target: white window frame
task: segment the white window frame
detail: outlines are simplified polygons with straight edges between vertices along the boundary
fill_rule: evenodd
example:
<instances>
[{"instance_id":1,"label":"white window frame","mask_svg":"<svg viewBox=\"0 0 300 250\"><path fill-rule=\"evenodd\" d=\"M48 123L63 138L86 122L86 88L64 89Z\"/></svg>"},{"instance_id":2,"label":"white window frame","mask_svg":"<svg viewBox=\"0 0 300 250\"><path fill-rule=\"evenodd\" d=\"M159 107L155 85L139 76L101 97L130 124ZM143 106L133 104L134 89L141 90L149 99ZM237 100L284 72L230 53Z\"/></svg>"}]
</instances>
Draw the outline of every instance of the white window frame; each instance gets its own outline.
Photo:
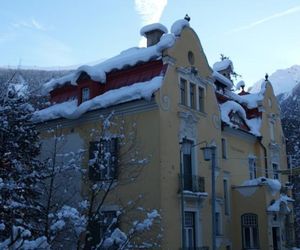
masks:
<instances>
[{"instance_id":1,"label":"white window frame","mask_svg":"<svg viewBox=\"0 0 300 250\"><path fill-rule=\"evenodd\" d=\"M279 164L276 162L272 162L272 167L273 179L275 179L279 180L279 171L278 173L279 168ZM276 166L276 168L273 167Z\"/></svg>"},{"instance_id":2,"label":"white window frame","mask_svg":"<svg viewBox=\"0 0 300 250\"><path fill-rule=\"evenodd\" d=\"M202 242L202 234L200 219L200 212L199 208L193 207L186 207L184 212L193 212L194 214L195 233L195 248L201 246Z\"/></svg>"},{"instance_id":3,"label":"white window frame","mask_svg":"<svg viewBox=\"0 0 300 250\"><path fill-rule=\"evenodd\" d=\"M257 177L257 173L256 160L256 156L254 155L250 155L248 156L248 160L249 176L250 180L252 179L256 179Z\"/></svg>"},{"instance_id":4,"label":"white window frame","mask_svg":"<svg viewBox=\"0 0 300 250\"><path fill-rule=\"evenodd\" d=\"M85 87L81 89L81 92L82 102L84 102L90 99L90 88L86 87Z\"/></svg>"},{"instance_id":5,"label":"white window frame","mask_svg":"<svg viewBox=\"0 0 300 250\"><path fill-rule=\"evenodd\" d=\"M259 231L258 218L257 214L250 213L246 213L241 215L241 219L242 237L242 245L243 249L259 249ZM244 222L244 218L247 216L253 216L254 219L255 217L256 223L255 225L246 225ZM250 243L250 247L246 247L246 241L245 243L246 237L245 227L249 229L250 236L249 234ZM258 245L256 247L254 244L254 228L257 228L257 241Z\"/></svg>"},{"instance_id":6,"label":"white window frame","mask_svg":"<svg viewBox=\"0 0 300 250\"><path fill-rule=\"evenodd\" d=\"M186 74L181 75L180 73L179 78L179 80L178 78L179 84L180 98L179 103L192 109L203 113L205 112L206 89L205 85L198 80L200 79L192 79ZM194 104L192 107L191 102L191 96L190 87L192 83L194 87ZM185 103L182 102L182 87L181 89L182 83L183 80L185 83ZM203 100L202 102L203 106L201 110L200 108L199 99L199 87L200 89L201 87L203 96L202 95Z\"/></svg>"}]
</instances>

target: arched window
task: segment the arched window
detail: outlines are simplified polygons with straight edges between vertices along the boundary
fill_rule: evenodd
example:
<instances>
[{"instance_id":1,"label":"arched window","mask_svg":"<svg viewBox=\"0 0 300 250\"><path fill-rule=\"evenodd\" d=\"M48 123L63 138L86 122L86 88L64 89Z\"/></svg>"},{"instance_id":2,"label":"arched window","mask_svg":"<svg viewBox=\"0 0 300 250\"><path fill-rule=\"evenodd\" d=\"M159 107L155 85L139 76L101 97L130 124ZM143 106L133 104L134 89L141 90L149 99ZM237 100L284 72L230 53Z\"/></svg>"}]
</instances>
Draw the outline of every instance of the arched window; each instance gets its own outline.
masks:
<instances>
[{"instance_id":1,"label":"arched window","mask_svg":"<svg viewBox=\"0 0 300 250\"><path fill-rule=\"evenodd\" d=\"M258 223L258 217L256 214L248 213L247 214L243 214L241 217L242 236L243 242L243 249L255 249L259 248L259 242Z\"/></svg>"}]
</instances>

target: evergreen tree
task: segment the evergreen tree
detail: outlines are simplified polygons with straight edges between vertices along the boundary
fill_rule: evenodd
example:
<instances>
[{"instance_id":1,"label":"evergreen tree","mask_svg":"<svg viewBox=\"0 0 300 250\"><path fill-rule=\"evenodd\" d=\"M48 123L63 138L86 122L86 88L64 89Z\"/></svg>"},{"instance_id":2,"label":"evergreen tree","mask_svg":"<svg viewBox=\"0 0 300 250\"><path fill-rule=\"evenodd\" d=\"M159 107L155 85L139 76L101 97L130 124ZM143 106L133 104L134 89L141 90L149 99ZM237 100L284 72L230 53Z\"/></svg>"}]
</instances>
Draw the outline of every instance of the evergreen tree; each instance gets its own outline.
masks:
<instances>
[{"instance_id":1,"label":"evergreen tree","mask_svg":"<svg viewBox=\"0 0 300 250\"><path fill-rule=\"evenodd\" d=\"M27 102L27 98L19 95L12 85L6 83L0 85L0 241L9 238L17 240L15 233L17 227L28 230L34 234L34 226L33 219L39 217L39 208L35 203L40 194L38 186L39 175L38 177L39 170L42 166L36 158L39 154L39 141L38 133L34 125L31 121L32 114L34 110L32 106Z\"/></svg>"}]
</instances>

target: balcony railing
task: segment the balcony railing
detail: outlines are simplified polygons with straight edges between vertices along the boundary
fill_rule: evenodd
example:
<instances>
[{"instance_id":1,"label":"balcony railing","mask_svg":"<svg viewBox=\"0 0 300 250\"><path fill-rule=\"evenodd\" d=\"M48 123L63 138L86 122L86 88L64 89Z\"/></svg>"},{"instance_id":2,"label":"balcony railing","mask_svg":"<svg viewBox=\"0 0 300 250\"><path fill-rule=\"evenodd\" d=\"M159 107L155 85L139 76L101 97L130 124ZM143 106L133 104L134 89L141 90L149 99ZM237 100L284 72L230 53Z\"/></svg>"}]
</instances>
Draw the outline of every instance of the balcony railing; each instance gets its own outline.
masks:
<instances>
[{"instance_id":1,"label":"balcony railing","mask_svg":"<svg viewBox=\"0 0 300 250\"><path fill-rule=\"evenodd\" d=\"M183 175L183 179L184 191L199 192L205 192L205 181L204 177L203 177L196 175ZM179 191L181 191L181 176L179 176Z\"/></svg>"}]
</instances>

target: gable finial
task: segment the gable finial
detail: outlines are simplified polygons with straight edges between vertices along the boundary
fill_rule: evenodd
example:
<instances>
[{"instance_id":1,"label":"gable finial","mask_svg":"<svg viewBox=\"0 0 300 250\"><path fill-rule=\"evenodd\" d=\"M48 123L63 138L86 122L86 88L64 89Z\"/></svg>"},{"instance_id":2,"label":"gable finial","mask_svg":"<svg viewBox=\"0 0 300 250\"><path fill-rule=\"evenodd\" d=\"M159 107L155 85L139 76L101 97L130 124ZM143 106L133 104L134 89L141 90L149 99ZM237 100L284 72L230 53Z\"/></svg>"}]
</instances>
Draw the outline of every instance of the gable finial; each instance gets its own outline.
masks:
<instances>
[{"instance_id":1,"label":"gable finial","mask_svg":"<svg viewBox=\"0 0 300 250\"><path fill-rule=\"evenodd\" d=\"M268 78L269 76L267 72L265 75L265 81L268 81Z\"/></svg>"},{"instance_id":2,"label":"gable finial","mask_svg":"<svg viewBox=\"0 0 300 250\"><path fill-rule=\"evenodd\" d=\"M187 20L189 23L191 19L187 13L184 18L186 20Z\"/></svg>"}]
</instances>

